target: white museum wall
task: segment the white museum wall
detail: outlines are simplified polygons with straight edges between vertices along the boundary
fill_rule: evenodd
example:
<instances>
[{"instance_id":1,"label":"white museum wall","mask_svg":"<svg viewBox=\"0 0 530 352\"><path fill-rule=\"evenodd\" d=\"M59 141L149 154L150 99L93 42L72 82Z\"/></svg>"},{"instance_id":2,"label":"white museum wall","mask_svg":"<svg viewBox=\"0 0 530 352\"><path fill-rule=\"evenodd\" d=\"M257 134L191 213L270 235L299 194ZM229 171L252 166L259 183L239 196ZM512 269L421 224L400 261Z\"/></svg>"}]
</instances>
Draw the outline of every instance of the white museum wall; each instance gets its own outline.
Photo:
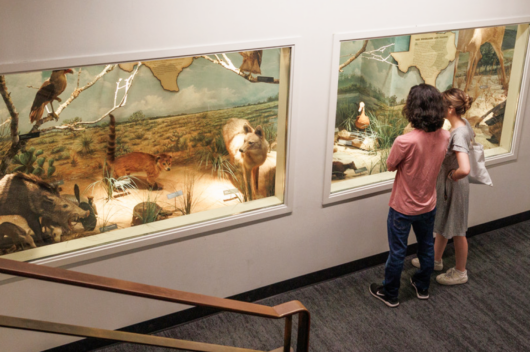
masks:
<instances>
[{"instance_id":1,"label":"white museum wall","mask_svg":"<svg viewBox=\"0 0 530 352\"><path fill-rule=\"evenodd\" d=\"M0 0L0 64L182 47L301 36L295 55L302 57L295 69L296 120L298 127L293 137L294 177L294 207L291 215L196 238L76 265L72 270L210 295L225 297L387 251L386 226L389 192L323 208L322 201L324 166L333 33L448 23L498 19L530 15L530 3L526 0L448 0L444 2L417 0L389 1L271 1L258 3L246 1L70 1L18 1ZM182 306L32 280L21 280L0 286L1 297L0 314L111 329L115 329L181 310ZM530 170L530 122L524 121L518 160L489 168L496 187L473 186L471 190L470 226L530 210L530 188L527 183ZM4 351L38 351L71 342L74 338L44 334L0 329L0 339ZM530 103L524 112L525 120L530 118Z\"/></svg>"}]
</instances>

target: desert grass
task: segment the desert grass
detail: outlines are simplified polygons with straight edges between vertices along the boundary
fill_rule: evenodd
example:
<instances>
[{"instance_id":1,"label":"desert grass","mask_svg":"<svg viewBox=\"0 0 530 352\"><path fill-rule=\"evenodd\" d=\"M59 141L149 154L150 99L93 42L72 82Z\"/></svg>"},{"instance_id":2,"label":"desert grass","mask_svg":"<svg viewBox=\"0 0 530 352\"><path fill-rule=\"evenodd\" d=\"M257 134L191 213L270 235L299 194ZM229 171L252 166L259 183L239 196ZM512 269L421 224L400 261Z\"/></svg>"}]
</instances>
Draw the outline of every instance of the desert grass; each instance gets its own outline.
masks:
<instances>
[{"instance_id":1,"label":"desert grass","mask_svg":"<svg viewBox=\"0 0 530 352\"><path fill-rule=\"evenodd\" d=\"M98 222L100 232L102 233L106 232L105 228L113 223L112 219L117 215L120 210L118 205L113 202L108 202L99 207L98 216L97 222Z\"/></svg>"},{"instance_id":2,"label":"desert grass","mask_svg":"<svg viewBox=\"0 0 530 352\"><path fill-rule=\"evenodd\" d=\"M235 167L230 163L228 153L221 133L214 136L208 145L203 148L198 150L196 158L199 166L207 169L209 168L212 174L216 174L218 179L228 179L229 177L234 178Z\"/></svg>"},{"instance_id":3,"label":"desert grass","mask_svg":"<svg viewBox=\"0 0 530 352\"><path fill-rule=\"evenodd\" d=\"M189 171L186 173L184 181L183 194L175 199L175 209L183 215L187 215L191 214L195 206L200 202L199 195L195 191L195 183L199 180L200 176L198 176Z\"/></svg>"},{"instance_id":4,"label":"desert grass","mask_svg":"<svg viewBox=\"0 0 530 352\"><path fill-rule=\"evenodd\" d=\"M387 109L384 114L377 117L370 113L366 113L370 120L370 125L367 129L368 136L376 141L376 149L380 155L380 159L375 163L372 162L368 171L370 175L375 172L377 165L379 172L388 172L386 164L391 148L395 140L398 136L402 135L404 130L408 123L406 119L402 117L400 111L395 109Z\"/></svg>"},{"instance_id":5,"label":"desert grass","mask_svg":"<svg viewBox=\"0 0 530 352\"><path fill-rule=\"evenodd\" d=\"M355 123L357 116L356 112L358 111L358 105L348 100L346 101L340 101L337 106L336 119L336 127L343 128L350 132L355 130Z\"/></svg>"}]
</instances>

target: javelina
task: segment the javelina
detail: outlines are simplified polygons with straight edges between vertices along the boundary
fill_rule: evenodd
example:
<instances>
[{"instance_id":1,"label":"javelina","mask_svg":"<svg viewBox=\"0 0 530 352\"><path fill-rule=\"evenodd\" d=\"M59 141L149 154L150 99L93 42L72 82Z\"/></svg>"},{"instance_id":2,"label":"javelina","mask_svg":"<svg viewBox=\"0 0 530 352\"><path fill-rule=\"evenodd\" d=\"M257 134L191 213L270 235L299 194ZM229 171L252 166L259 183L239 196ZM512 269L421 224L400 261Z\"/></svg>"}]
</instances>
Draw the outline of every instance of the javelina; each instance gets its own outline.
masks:
<instances>
[{"instance_id":1,"label":"javelina","mask_svg":"<svg viewBox=\"0 0 530 352\"><path fill-rule=\"evenodd\" d=\"M341 162L337 161L334 161L332 165L332 176L335 176L340 179L344 179L345 177L345 171L350 168L354 170L358 170L357 169L353 161L351 163L345 164Z\"/></svg>"},{"instance_id":2,"label":"javelina","mask_svg":"<svg viewBox=\"0 0 530 352\"><path fill-rule=\"evenodd\" d=\"M28 225L33 231L37 239L37 243L42 244L43 240L50 242L54 241L43 234L39 220L39 217L49 220L52 224L60 226L65 231L69 231L71 226L71 222L88 216L89 212L82 209L68 200L62 199L56 188L45 182L36 176L19 173L16 173L7 175L0 180L0 215L19 215L27 221Z\"/></svg>"},{"instance_id":3,"label":"javelina","mask_svg":"<svg viewBox=\"0 0 530 352\"><path fill-rule=\"evenodd\" d=\"M22 243L26 243L30 245L30 247L35 248L36 246L32 237L31 237L34 233L32 229L28 225L25 219L20 216L16 215L7 215L3 216L0 216L0 238L7 236L11 238L14 244Z\"/></svg>"}]
</instances>

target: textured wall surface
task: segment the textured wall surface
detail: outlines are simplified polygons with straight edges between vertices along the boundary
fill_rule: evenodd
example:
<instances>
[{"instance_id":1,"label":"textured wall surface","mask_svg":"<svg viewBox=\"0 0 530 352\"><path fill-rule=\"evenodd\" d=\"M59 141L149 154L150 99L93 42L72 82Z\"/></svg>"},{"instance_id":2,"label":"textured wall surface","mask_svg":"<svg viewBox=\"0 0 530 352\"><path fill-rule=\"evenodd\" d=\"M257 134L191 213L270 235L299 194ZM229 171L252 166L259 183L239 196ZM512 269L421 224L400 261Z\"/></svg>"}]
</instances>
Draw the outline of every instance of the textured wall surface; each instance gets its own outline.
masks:
<instances>
[{"instance_id":1,"label":"textured wall surface","mask_svg":"<svg viewBox=\"0 0 530 352\"><path fill-rule=\"evenodd\" d=\"M302 56L296 68L297 129L294 133L294 207L292 215L242 227L76 266L73 270L222 297L228 296L386 251L386 221L388 193L322 208L322 195L331 64L333 33L447 23L488 20L530 15L530 3L526 0L482 0L427 2L421 0L337 1L270 1L257 3L246 1L100 1L70 1L62 0L41 2L0 0L0 64L171 48L302 36L296 54ZM119 328L180 310L182 306L28 280L1 285L0 314L113 329ZM471 186L470 226L530 210L530 188L527 183L530 172L530 122L524 121L518 160L490 167L490 172L495 184L494 188ZM71 342L73 338L0 329L3 351L36 351ZM530 117L530 105L526 105L525 120Z\"/></svg>"}]
</instances>

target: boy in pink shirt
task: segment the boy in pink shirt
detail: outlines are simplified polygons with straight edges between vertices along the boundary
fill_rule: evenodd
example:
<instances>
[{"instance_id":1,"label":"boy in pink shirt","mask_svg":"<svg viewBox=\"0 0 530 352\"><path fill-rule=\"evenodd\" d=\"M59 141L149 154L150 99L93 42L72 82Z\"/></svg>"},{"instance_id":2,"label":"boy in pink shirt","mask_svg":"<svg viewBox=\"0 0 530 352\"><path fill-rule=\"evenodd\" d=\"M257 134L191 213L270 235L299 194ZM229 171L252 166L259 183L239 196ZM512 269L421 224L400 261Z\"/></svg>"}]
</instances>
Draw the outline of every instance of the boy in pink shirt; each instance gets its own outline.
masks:
<instances>
[{"instance_id":1,"label":"boy in pink shirt","mask_svg":"<svg viewBox=\"0 0 530 352\"><path fill-rule=\"evenodd\" d=\"M382 286L374 283L370 287L370 293L391 308L399 305L398 294L409 234L412 227L416 236L418 245L418 256L421 266L411 279L411 283L415 289L418 299L429 299L428 290L434 265L433 230L436 208L436 180L447 149L450 136L449 132L442 129L445 113L442 95L435 87L424 84L411 87L403 113L414 128L412 132L396 138L387 161L388 171L397 171L389 204L390 208L387 221L388 237L390 252L385 268L385 278Z\"/></svg>"}]
</instances>

